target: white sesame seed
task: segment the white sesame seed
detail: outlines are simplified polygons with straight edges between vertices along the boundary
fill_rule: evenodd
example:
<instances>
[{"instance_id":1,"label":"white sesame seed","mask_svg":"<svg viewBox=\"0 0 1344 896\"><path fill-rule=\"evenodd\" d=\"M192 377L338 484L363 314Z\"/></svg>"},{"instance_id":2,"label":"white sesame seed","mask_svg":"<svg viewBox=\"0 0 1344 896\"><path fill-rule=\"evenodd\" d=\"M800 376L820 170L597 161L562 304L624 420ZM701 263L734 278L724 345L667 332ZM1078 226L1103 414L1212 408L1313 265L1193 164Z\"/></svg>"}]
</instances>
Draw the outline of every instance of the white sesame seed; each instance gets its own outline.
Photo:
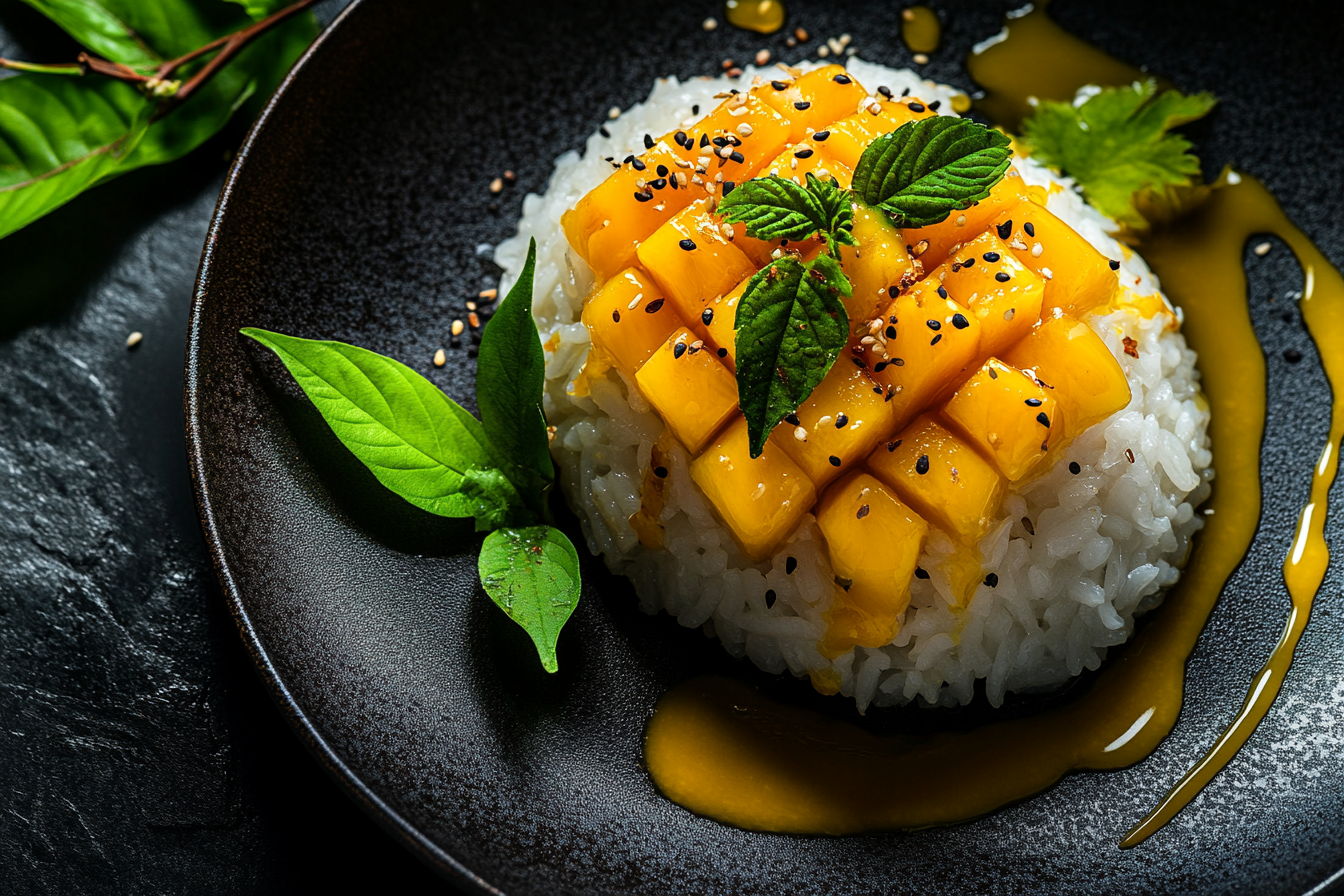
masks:
<instances>
[{"instance_id":1,"label":"white sesame seed","mask_svg":"<svg viewBox=\"0 0 1344 896\"><path fill-rule=\"evenodd\" d=\"M461 335L465 328L464 321L457 319L451 323L451 334L456 337Z\"/></svg>"},{"instance_id":2,"label":"white sesame seed","mask_svg":"<svg viewBox=\"0 0 1344 896\"><path fill-rule=\"evenodd\" d=\"M817 420L817 426L824 426L832 421L833 417L830 415L825 415Z\"/></svg>"},{"instance_id":3,"label":"white sesame seed","mask_svg":"<svg viewBox=\"0 0 1344 896\"><path fill-rule=\"evenodd\" d=\"M707 17L702 23L702 28L706 31L712 31L716 29L719 23L715 17Z\"/></svg>"},{"instance_id":4,"label":"white sesame seed","mask_svg":"<svg viewBox=\"0 0 1344 896\"><path fill-rule=\"evenodd\" d=\"M503 187L503 182L502 178L496 177L491 182L489 186L490 192L496 194L502 191Z\"/></svg>"},{"instance_id":5,"label":"white sesame seed","mask_svg":"<svg viewBox=\"0 0 1344 896\"><path fill-rule=\"evenodd\" d=\"M1255 246L1254 253L1258 256L1265 256L1271 249L1271 244L1268 242L1263 242Z\"/></svg>"},{"instance_id":6,"label":"white sesame seed","mask_svg":"<svg viewBox=\"0 0 1344 896\"><path fill-rule=\"evenodd\" d=\"M446 363L446 352L441 348L436 351L433 357L433 363L435 367L443 367Z\"/></svg>"},{"instance_id":7,"label":"white sesame seed","mask_svg":"<svg viewBox=\"0 0 1344 896\"><path fill-rule=\"evenodd\" d=\"M642 293L639 293L632 299L628 305L628 310L632 310L637 307L639 303L642 299Z\"/></svg>"},{"instance_id":8,"label":"white sesame seed","mask_svg":"<svg viewBox=\"0 0 1344 896\"><path fill-rule=\"evenodd\" d=\"M767 65L771 57L771 52L767 49L762 49L757 52L755 56L755 61L756 65L761 66Z\"/></svg>"},{"instance_id":9,"label":"white sesame seed","mask_svg":"<svg viewBox=\"0 0 1344 896\"><path fill-rule=\"evenodd\" d=\"M797 441L805 441L807 437L807 432L801 425L794 428L794 436Z\"/></svg>"},{"instance_id":10,"label":"white sesame seed","mask_svg":"<svg viewBox=\"0 0 1344 896\"><path fill-rule=\"evenodd\" d=\"M966 222L966 217L964 214L958 216L955 222L956 227L961 227L965 226Z\"/></svg>"},{"instance_id":11,"label":"white sesame seed","mask_svg":"<svg viewBox=\"0 0 1344 896\"><path fill-rule=\"evenodd\" d=\"M1033 257L1040 257L1043 252L1043 245L1039 242L1035 242L1032 247L1031 253Z\"/></svg>"},{"instance_id":12,"label":"white sesame seed","mask_svg":"<svg viewBox=\"0 0 1344 896\"><path fill-rule=\"evenodd\" d=\"M737 126L736 130L739 135L743 137L747 137L753 134L754 130L749 122L742 122Z\"/></svg>"},{"instance_id":13,"label":"white sesame seed","mask_svg":"<svg viewBox=\"0 0 1344 896\"><path fill-rule=\"evenodd\" d=\"M126 337L125 344L127 348L135 348L143 339L143 333L139 331L133 331Z\"/></svg>"},{"instance_id":14,"label":"white sesame seed","mask_svg":"<svg viewBox=\"0 0 1344 896\"><path fill-rule=\"evenodd\" d=\"M1047 267L1042 267L1041 272L1042 276L1049 280L1053 279L1053 273L1051 269Z\"/></svg>"},{"instance_id":15,"label":"white sesame seed","mask_svg":"<svg viewBox=\"0 0 1344 896\"><path fill-rule=\"evenodd\" d=\"M818 47L817 52L818 57L823 58L827 57L829 55L830 51L828 47L824 45Z\"/></svg>"},{"instance_id":16,"label":"white sesame seed","mask_svg":"<svg viewBox=\"0 0 1344 896\"><path fill-rule=\"evenodd\" d=\"M912 56L913 61L917 64L923 65L929 63L929 57L923 53L917 53Z\"/></svg>"},{"instance_id":17,"label":"white sesame seed","mask_svg":"<svg viewBox=\"0 0 1344 896\"><path fill-rule=\"evenodd\" d=\"M1006 321L1011 321L1015 315L1015 308L1010 308L1003 313L1003 319Z\"/></svg>"}]
</instances>

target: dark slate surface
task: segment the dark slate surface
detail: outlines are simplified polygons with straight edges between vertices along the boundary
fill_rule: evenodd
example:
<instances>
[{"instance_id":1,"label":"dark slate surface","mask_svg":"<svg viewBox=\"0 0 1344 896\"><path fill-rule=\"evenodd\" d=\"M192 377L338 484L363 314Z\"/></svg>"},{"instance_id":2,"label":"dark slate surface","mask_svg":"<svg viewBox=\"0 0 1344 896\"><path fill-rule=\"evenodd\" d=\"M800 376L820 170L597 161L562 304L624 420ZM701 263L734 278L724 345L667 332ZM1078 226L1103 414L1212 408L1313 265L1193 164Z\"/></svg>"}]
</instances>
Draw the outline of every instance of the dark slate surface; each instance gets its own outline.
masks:
<instances>
[{"instance_id":1,"label":"dark slate surface","mask_svg":"<svg viewBox=\"0 0 1344 896\"><path fill-rule=\"evenodd\" d=\"M1253 312L1270 361L1271 411L1264 457L1268 523L1194 658L1191 695L1175 735L1143 766L1113 775L1078 775L1036 800L956 831L838 841L751 837L661 809L624 748L678 657L721 662L672 624L631 612L626 590L590 595L561 647L576 674L551 682L511 674L498 658L520 648L519 636L444 574L442 543L466 538L453 527L408 526L330 445L278 376L267 375L268 437L287 449L278 472L298 480L316 514L305 544L376 545L380 563L366 574L404 598L428 578L434 588L380 616L370 595L334 606L365 626L307 629L334 640L288 639L283 669L328 738L365 780L493 878L534 893L601 879L606 890L750 890L758 868L793 873L791 891L844 892L865 886L853 866L935 893L980 889L977 869L998 868L1000 891L1303 892L1344 863L1340 579L1336 563L1282 701L1231 771L1146 851L1115 857L1112 834L1147 807L1148 796L1122 796L1173 779L1225 721L1278 630L1286 602L1276 572L1326 426L1319 362L1286 297L1301 279L1282 247L1251 265ZM181 437L181 350L195 267L235 129L188 160L108 185L0 245L0 866L0 889L15 892L270 892L364 880L408 892L445 888L361 813L306 754L259 682L216 585L197 528ZM1336 3L1218 5L1058 0L1057 19L1112 52L1165 73L1182 86L1245 94L1193 129L1210 170L1231 159L1265 178L1293 216L1336 262L1344 261L1344 235L1335 198L1344 194ZM519 196L444 206L457 189L481 190L475 178L426 178L330 147L320 160L347 166L334 182L320 166L306 176L313 202L358 214L358 230L312 245L301 222L257 258L286 298L334 300L318 311L267 300L273 323L306 321L426 366L448 311L490 270L468 248L508 235ZM693 28L715 4L640 12L646 33L676 32L676 39L616 49L588 12L560 32L510 19L539 40L554 38L608 73L574 97L569 85L543 80L528 87L565 114L511 125L497 138L498 166L519 170L522 190L542 187L550 158L591 131L608 105L635 102L659 73L700 74L780 39ZM386 760L413 755L396 732L444 727L424 712L465 693L464 717L486 748L468 773L516 779L484 800L455 800L452 787L414 788L418 768ZM812 7L801 21L819 35L847 30L879 60L900 61L894 5ZM1004 3L948 3L947 44L929 74L969 87L958 61L968 44L995 31ZM65 59L69 49L13 0L0 0L0 53ZM403 97L355 132L366 144L389 138L395 157L431 164ZM469 78L472 59L493 59L490 31L443 29L438 47ZM463 649L463 679L437 685L391 649L410 632L409 659ZM582 683L628 674L626 698L606 706L582 700ZM505 824L543 805L574 828L564 835L542 820ZM438 375L460 399L469 369L455 363ZM690 852L648 845L673 830L695 845ZM338 655L353 628L373 653ZM567 783L577 779L593 795L567 804ZM451 605L466 608L460 628L439 622ZM410 96L443 104L444 82ZM459 17L498 15L496 9L461 4ZM130 329L147 334L139 350L122 347ZM346 276L373 270L380 279L351 286ZM1344 528L1336 512L1327 534L1338 545ZM432 247L439 255L405 256L406 245ZM1305 355L1296 366L1281 358L1293 346ZM931 864L912 869L907 857L921 852ZM469 122L490 122L484 110L466 110Z\"/></svg>"}]
</instances>

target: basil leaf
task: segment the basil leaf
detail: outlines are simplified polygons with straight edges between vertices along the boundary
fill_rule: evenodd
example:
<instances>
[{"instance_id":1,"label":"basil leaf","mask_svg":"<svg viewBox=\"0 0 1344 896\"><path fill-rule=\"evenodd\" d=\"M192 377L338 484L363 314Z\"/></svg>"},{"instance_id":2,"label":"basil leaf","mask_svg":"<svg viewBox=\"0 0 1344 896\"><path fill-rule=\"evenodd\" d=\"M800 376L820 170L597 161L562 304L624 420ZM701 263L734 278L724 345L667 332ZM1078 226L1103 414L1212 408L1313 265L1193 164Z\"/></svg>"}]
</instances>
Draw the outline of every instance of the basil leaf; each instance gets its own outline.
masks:
<instances>
[{"instance_id":1,"label":"basil leaf","mask_svg":"<svg viewBox=\"0 0 1344 896\"><path fill-rule=\"evenodd\" d=\"M824 377L847 342L849 321L843 305L836 297L837 292L848 295L848 283L835 260L824 254L806 264L786 255L753 276L740 301L735 317L739 403L747 422L751 456L759 457L772 429L785 416L795 411Z\"/></svg>"},{"instance_id":2,"label":"basil leaf","mask_svg":"<svg viewBox=\"0 0 1344 896\"><path fill-rule=\"evenodd\" d=\"M478 560L478 569L484 589L494 602L533 639L544 669L549 672L557 671L556 645L560 631L578 603L581 587L578 553L565 535L551 526L535 526L521 529L505 528L490 533L485 539Z\"/></svg>"},{"instance_id":3,"label":"basil leaf","mask_svg":"<svg viewBox=\"0 0 1344 896\"><path fill-rule=\"evenodd\" d=\"M761 178L754 178L739 185L718 203L717 211L728 222L745 224L749 236L763 240L779 239L802 240L827 227L829 222L825 208L807 188L775 175Z\"/></svg>"},{"instance_id":4,"label":"basil leaf","mask_svg":"<svg viewBox=\"0 0 1344 896\"><path fill-rule=\"evenodd\" d=\"M506 475L499 468L482 424L421 375L393 359L344 343L305 339L247 327L240 332L276 352L339 439L388 488L418 508L446 517L475 517L478 531L491 530L519 518L523 501Z\"/></svg>"},{"instance_id":5,"label":"basil leaf","mask_svg":"<svg viewBox=\"0 0 1344 896\"><path fill-rule=\"evenodd\" d=\"M833 178L823 180L808 171L806 178L808 191L815 197L822 208L826 224L823 230L827 236L828 249L833 256L838 254L838 245L856 245L852 232L854 218L852 193L840 188L838 182Z\"/></svg>"},{"instance_id":6,"label":"basil leaf","mask_svg":"<svg viewBox=\"0 0 1344 896\"><path fill-rule=\"evenodd\" d=\"M934 117L908 123L888 134L876 138L863 153L856 168L851 189L861 201L886 211L900 227L923 227L944 221L953 210L962 209L985 197L1006 171L1012 157L1008 136L967 119Z\"/></svg>"},{"instance_id":7,"label":"basil leaf","mask_svg":"<svg viewBox=\"0 0 1344 896\"><path fill-rule=\"evenodd\" d=\"M544 491L554 478L554 468L549 452L549 439L542 404L545 375L545 356L532 312L532 301L536 246L532 239L524 267L519 277L484 329L480 343L477 364L476 396L485 432L506 462L504 469L536 513L544 515Z\"/></svg>"}]
</instances>

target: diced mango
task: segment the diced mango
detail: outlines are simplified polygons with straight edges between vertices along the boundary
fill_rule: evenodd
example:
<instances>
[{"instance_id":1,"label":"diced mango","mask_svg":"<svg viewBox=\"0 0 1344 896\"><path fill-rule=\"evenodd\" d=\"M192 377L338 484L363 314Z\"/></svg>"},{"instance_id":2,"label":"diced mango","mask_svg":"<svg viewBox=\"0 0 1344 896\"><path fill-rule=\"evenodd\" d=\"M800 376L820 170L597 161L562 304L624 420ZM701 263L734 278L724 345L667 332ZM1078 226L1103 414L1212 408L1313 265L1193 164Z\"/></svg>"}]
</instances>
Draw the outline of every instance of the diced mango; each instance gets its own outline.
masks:
<instances>
[{"instance_id":1,"label":"diced mango","mask_svg":"<svg viewBox=\"0 0 1344 896\"><path fill-rule=\"evenodd\" d=\"M857 246L840 246L841 265L852 284L852 296L843 299L853 329L858 336L867 335L868 322L881 313L901 289L918 276L902 234L884 213L861 204L855 204L853 233Z\"/></svg>"},{"instance_id":2,"label":"diced mango","mask_svg":"<svg viewBox=\"0 0 1344 896\"><path fill-rule=\"evenodd\" d=\"M692 183L689 189L699 199L706 193L718 196L718 184L724 181L740 183L750 179L791 140L792 121L751 94L739 93L727 99L708 115L690 127L665 135L662 139L685 161L692 164L690 169L676 169L702 180L703 184Z\"/></svg>"},{"instance_id":3,"label":"diced mango","mask_svg":"<svg viewBox=\"0 0 1344 896\"><path fill-rule=\"evenodd\" d=\"M856 112L826 127L829 134L825 141L834 158L854 170L863 152L876 137L892 132L907 123L936 115L922 101L915 98L908 97L897 100L872 100Z\"/></svg>"},{"instance_id":4,"label":"diced mango","mask_svg":"<svg viewBox=\"0 0 1344 896\"><path fill-rule=\"evenodd\" d=\"M674 309L665 302L663 294L645 271L633 266L612 277L588 299L583 309L582 318L590 332L593 343L613 360L615 365L631 377L683 322Z\"/></svg>"},{"instance_id":5,"label":"diced mango","mask_svg":"<svg viewBox=\"0 0 1344 896\"><path fill-rule=\"evenodd\" d=\"M737 410L737 385L734 377L712 352L696 346L699 338L682 326L644 363L635 376L641 392L691 454L698 452Z\"/></svg>"},{"instance_id":6,"label":"diced mango","mask_svg":"<svg viewBox=\"0 0 1344 896\"><path fill-rule=\"evenodd\" d=\"M793 80L781 71L774 80L752 90L754 95L792 121L792 129L789 141L796 144L804 140L812 133L854 112L867 95L865 88L840 65L833 64L820 67Z\"/></svg>"},{"instance_id":7,"label":"diced mango","mask_svg":"<svg viewBox=\"0 0 1344 896\"><path fill-rule=\"evenodd\" d=\"M1046 280L1042 317L1048 317L1056 307L1065 314L1078 317L1095 307L1109 303L1119 289L1119 281L1108 260L1070 226L1034 202L1024 201L1000 213L994 220L995 231L1005 238L1021 262Z\"/></svg>"},{"instance_id":8,"label":"diced mango","mask_svg":"<svg viewBox=\"0 0 1344 896\"><path fill-rule=\"evenodd\" d=\"M677 157L670 145L659 143L632 163L624 164L562 215L562 227L571 246L592 267L599 283L634 263L636 250L640 242L695 198L690 190L675 190L665 183L661 190L646 185L658 181L657 166L672 167Z\"/></svg>"},{"instance_id":9,"label":"diced mango","mask_svg":"<svg viewBox=\"0 0 1344 896\"><path fill-rule=\"evenodd\" d=\"M751 278L749 275L728 293L711 299L702 310L699 316L689 322L691 327L706 343L709 348L735 373L735 358L736 350L735 339L737 306Z\"/></svg>"},{"instance_id":10,"label":"diced mango","mask_svg":"<svg viewBox=\"0 0 1344 896\"><path fill-rule=\"evenodd\" d=\"M1015 344L1029 332L1039 318L1044 290L1044 280L1021 263L1005 243L991 229L960 247L930 276L939 280L953 297L967 307L981 323L980 349L981 357L999 354Z\"/></svg>"},{"instance_id":11,"label":"diced mango","mask_svg":"<svg viewBox=\"0 0 1344 896\"><path fill-rule=\"evenodd\" d=\"M841 357L794 414L797 424L785 420L772 433L772 440L820 487L864 460L874 447L895 433L895 420L892 405L884 400L882 389L861 369Z\"/></svg>"},{"instance_id":12,"label":"diced mango","mask_svg":"<svg viewBox=\"0 0 1344 896\"><path fill-rule=\"evenodd\" d=\"M1033 472L1046 455L1056 415L1055 391L1043 388L1029 375L992 357L971 378L961 385L943 408L942 415L950 426L994 461L1002 474L1010 481L1018 481Z\"/></svg>"},{"instance_id":13,"label":"diced mango","mask_svg":"<svg viewBox=\"0 0 1344 896\"><path fill-rule=\"evenodd\" d=\"M760 176L773 175L792 181L801 186L806 186L806 176L809 172L822 179L835 179L841 188L848 189L852 180L852 172L849 167L831 157L823 145L807 139L787 148L760 170Z\"/></svg>"},{"instance_id":14,"label":"diced mango","mask_svg":"<svg viewBox=\"0 0 1344 896\"><path fill-rule=\"evenodd\" d=\"M885 350L879 342L863 355L874 378L888 390L899 428L948 393L973 370L978 357L980 322L969 310L955 301L935 279L925 278L895 299L884 312L881 334L885 341Z\"/></svg>"},{"instance_id":15,"label":"diced mango","mask_svg":"<svg viewBox=\"0 0 1344 896\"><path fill-rule=\"evenodd\" d=\"M1020 203L1030 201L1029 189L1015 168L1010 166L1003 178L991 188L989 195L969 208L953 212L942 222L922 228L906 229L904 233L907 244L913 247L913 252L927 270L942 263L957 246L969 241L987 229L1000 214ZM921 247L921 243L927 243L927 247Z\"/></svg>"},{"instance_id":16,"label":"diced mango","mask_svg":"<svg viewBox=\"0 0 1344 896\"><path fill-rule=\"evenodd\" d=\"M1006 482L996 469L966 442L939 424L930 413L917 419L885 447L880 447L870 455L868 464L873 473L925 518L946 529L968 546L972 546L986 533L998 510Z\"/></svg>"},{"instance_id":17,"label":"diced mango","mask_svg":"<svg viewBox=\"0 0 1344 896\"><path fill-rule=\"evenodd\" d=\"M718 223L702 200L684 209L663 225L641 244L637 252L640 264L652 276L683 320L691 321L699 317L707 302L714 297L728 292L744 278L750 276L756 269L749 259L725 237Z\"/></svg>"},{"instance_id":18,"label":"diced mango","mask_svg":"<svg viewBox=\"0 0 1344 896\"><path fill-rule=\"evenodd\" d=\"M1087 325L1064 315L1041 321L1031 333L1003 356L1004 362L1034 374L1055 398L1058 419L1052 420L1052 446L1060 447L1092 425L1123 409L1129 404L1131 393L1128 382L1117 360L1100 337Z\"/></svg>"},{"instance_id":19,"label":"diced mango","mask_svg":"<svg viewBox=\"0 0 1344 896\"><path fill-rule=\"evenodd\" d=\"M746 421L740 415L707 450L693 461L690 468L692 477L721 517L746 555L755 562L768 558L782 540L790 534L815 501L816 491L811 481L796 464L768 441L760 457L751 459Z\"/></svg>"},{"instance_id":20,"label":"diced mango","mask_svg":"<svg viewBox=\"0 0 1344 896\"><path fill-rule=\"evenodd\" d=\"M929 531L924 520L892 494L890 490L871 475L856 471L828 488L815 512L818 524L827 542L831 565L840 585L827 616L828 627L821 648L835 656L856 645L875 648L888 644L898 631L898 619L908 606L910 582Z\"/></svg>"}]
</instances>

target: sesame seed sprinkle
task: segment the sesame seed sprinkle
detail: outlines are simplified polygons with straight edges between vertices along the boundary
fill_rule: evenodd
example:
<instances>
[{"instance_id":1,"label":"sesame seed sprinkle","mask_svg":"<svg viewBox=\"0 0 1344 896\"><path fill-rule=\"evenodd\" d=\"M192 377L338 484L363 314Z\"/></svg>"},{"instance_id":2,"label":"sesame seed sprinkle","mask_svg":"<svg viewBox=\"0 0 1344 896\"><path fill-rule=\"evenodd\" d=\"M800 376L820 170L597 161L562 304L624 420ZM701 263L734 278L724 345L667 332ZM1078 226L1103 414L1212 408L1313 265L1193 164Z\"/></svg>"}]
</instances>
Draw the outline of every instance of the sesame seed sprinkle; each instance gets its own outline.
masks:
<instances>
[{"instance_id":1,"label":"sesame seed sprinkle","mask_svg":"<svg viewBox=\"0 0 1344 896\"><path fill-rule=\"evenodd\" d=\"M930 466L929 458L927 454L919 456L915 468L918 475L925 475L928 473Z\"/></svg>"}]
</instances>

